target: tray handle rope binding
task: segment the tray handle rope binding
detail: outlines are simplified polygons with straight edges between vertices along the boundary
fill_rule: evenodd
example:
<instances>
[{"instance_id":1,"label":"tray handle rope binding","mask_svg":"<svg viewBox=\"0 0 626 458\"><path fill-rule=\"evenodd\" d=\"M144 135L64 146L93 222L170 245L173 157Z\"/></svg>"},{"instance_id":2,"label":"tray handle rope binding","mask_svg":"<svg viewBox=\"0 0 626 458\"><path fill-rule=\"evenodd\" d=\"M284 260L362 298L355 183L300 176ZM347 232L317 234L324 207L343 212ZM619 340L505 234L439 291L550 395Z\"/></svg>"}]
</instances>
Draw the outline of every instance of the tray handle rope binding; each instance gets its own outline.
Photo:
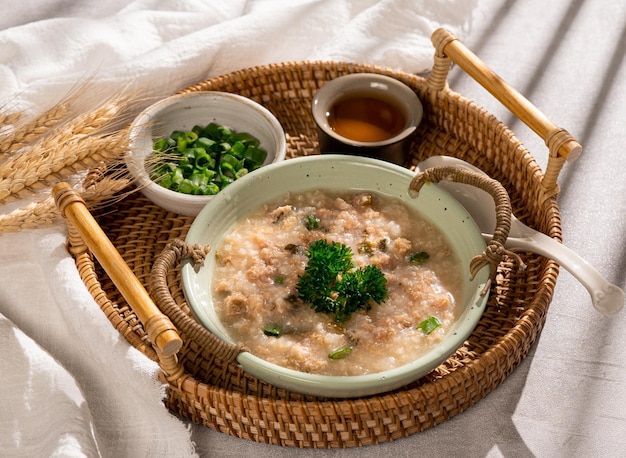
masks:
<instances>
[{"instance_id":1,"label":"tray handle rope binding","mask_svg":"<svg viewBox=\"0 0 626 458\"><path fill-rule=\"evenodd\" d=\"M444 166L429 168L415 175L409 185L409 192L412 197L416 197L424 184L435 183L446 180L475 186L489 193L493 197L496 207L496 225L493 236L482 254L475 256L470 263L470 277L474 278L480 269L487 265L491 268L489 278L480 294L483 295L487 293L496 274L497 266L505 255L513 258L521 270L525 269L526 265L518 254L512 251L505 249L504 245L509 234L511 223L511 205L509 195L500 182L482 174L455 167Z\"/></svg>"},{"instance_id":2,"label":"tray handle rope binding","mask_svg":"<svg viewBox=\"0 0 626 458\"><path fill-rule=\"evenodd\" d=\"M543 200L558 196L559 188L557 182L558 176L565 162L577 159L582 152L582 147L571 134L564 129L556 125L527 99L495 73L460 41L458 37L445 29L441 28L432 33L431 39L435 48L435 52L433 70L427 81L428 86L432 89L432 96L437 98L437 92L449 90L447 80L447 76L453 61L486 89L509 110L544 140L549 150L549 160L541 184L543 191Z\"/></svg>"},{"instance_id":3,"label":"tray handle rope binding","mask_svg":"<svg viewBox=\"0 0 626 458\"><path fill-rule=\"evenodd\" d=\"M221 361L227 364L234 364L239 353L246 350L244 346L227 343L210 332L182 310L172 296L167 281L168 273L181 262L189 259L195 268L202 266L207 255L211 251L210 247L187 243L179 239L171 240L156 258L151 272L149 290L160 310L174 322L178 329L183 330L186 337L197 342L206 351Z\"/></svg>"}]
</instances>

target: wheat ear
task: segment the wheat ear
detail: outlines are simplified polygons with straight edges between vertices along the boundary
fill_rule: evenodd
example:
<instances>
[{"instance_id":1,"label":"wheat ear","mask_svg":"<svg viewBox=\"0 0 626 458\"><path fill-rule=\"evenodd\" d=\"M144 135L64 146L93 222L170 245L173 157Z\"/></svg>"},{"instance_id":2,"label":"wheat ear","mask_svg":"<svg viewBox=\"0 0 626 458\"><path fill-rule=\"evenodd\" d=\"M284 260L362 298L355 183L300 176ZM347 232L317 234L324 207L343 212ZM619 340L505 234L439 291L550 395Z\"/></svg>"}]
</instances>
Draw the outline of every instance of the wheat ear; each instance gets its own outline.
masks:
<instances>
[{"instance_id":1,"label":"wheat ear","mask_svg":"<svg viewBox=\"0 0 626 458\"><path fill-rule=\"evenodd\" d=\"M95 110L78 116L59 128L49 135L44 136L34 144L19 154L12 157L0 166L0 202L6 201L12 196L39 183L48 183L50 175L74 173L77 168L90 163L88 156L96 151L101 157L110 154L118 156L124 130L117 135L103 135L103 130L121 111L124 104L117 100L113 100L106 103ZM110 148L111 144L116 144L116 148Z\"/></svg>"},{"instance_id":2,"label":"wheat ear","mask_svg":"<svg viewBox=\"0 0 626 458\"><path fill-rule=\"evenodd\" d=\"M9 126L15 125L22 117L22 113L18 112L0 112L0 127ZM4 138L9 135L3 134Z\"/></svg>"},{"instance_id":3,"label":"wheat ear","mask_svg":"<svg viewBox=\"0 0 626 458\"><path fill-rule=\"evenodd\" d=\"M36 141L51 129L59 124L65 119L68 114L70 109L69 104L65 103L54 106L40 116L22 125L15 128L0 141L0 154L7 155L14 153L26 147Z\"/></svg>"},{"instance_id":4,"label":"wheat ear","mask_svg":"<svg viewBox=\"0 0 626 458\"><path fill-rule=\"evenodd\" d=\"M73 148L68 146L70 150L64 161L70 165L64 165L62 169L54 171L50 170L46 176L45 170L50 168L53 164L43 164L38 170L34 170L34 174L40 173L45 176L29 185L25 185L28 181L19 176L12 176L0 181L0 190L11 191L4 199L0 199L0 204L11 202L34 194L50 187L69 176L77 174L98 164L121 158L128 149L128 137L126 131L119 131L113 134L92 136L83 139Z\"/></svg>"}]
</instances>

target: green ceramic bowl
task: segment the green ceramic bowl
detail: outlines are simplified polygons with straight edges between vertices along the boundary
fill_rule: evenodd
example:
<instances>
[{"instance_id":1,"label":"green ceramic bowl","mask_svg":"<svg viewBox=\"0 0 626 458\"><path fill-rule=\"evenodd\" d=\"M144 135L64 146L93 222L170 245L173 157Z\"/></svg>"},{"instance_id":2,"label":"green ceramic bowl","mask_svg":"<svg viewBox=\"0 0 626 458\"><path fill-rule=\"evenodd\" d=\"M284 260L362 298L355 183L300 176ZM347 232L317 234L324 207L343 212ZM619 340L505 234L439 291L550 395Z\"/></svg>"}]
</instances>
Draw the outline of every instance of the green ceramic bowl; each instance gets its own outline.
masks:
<instances>
[{"instance_id":1,"label":"green ceramic bowl","mask_svg":"<svg viewBox=\"0 0 626 458\"><path fill-rule=\"evenodd\" d=\"M488 280L488 268L482 268L472 281L469 272L470 260L485 249L485 244L478 228L464 207L437 185L424 186L416 198L409 196L409 184L415 173L406 168L381 160L355 156L330 154L292 159L263 167L228 186L206 205L193 222L186 238L187 242L218 247L223 235L231 225L264 203L277 199L288 191L297 192L315 189L348 190L364 190L402 199L408 205L416 209L443 231L452 247L459 257L464 271L463 297L459 305L458 318L444 340L427 353L405 365L379 373L353 376L333 376L304 373L269 363L247 352L240 353L238 361L249 374L274 385L295 392L319 396L340 398L359 397L386 392L406 385L429 373L459 348L474 329L484 310L488 295L479 295ZM215 260L212 252L199 270L187 262L182 266L182 281L186 298L193 313L198 321L221 339L233 343L214 309L210 289Z\"/></svg>"}]
</instances>

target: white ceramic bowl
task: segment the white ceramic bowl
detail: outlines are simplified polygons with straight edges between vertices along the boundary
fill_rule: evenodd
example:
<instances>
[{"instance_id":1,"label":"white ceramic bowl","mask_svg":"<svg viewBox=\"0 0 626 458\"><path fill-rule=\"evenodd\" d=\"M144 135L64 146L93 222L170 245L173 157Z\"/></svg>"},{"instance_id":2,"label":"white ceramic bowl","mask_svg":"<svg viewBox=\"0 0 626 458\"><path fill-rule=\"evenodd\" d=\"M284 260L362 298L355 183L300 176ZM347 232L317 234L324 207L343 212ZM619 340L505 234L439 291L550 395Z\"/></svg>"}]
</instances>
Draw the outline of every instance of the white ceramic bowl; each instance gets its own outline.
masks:
<instances>
[{"instance_id":1,"label":"white ceramic bowl","mask_svg":"<svg viewBox=\"0 0 626 458\"><path fill-rule=\"evenodd\" d=\"M174 130L190 130L196 125L206 125L213 122L226 126L238 132L246 132L256 137L268 154L263 166L281 161L285 158L286 150L285 134L279 122L273 114L264 107L250 99L232 93L212 91L199 91L175 95L159 101L147 108L137 116L130 126L130 150L125 159L126 165L135 178L136 182L142 193L154 203L167 210L189 216L195 216L215 196L189 195L169 190L152 181L146 171L145 160L153 151L153 138L169 136Z\"/></svg>"},{"instance_id":2,"label":"white ceramic bowl","mask_svg":"<svg viewBox=\"0 0 626 458\"><path fill-rule=\"evenodd\" d=\"M408 205L416 209L440 228L459 257L464 270L463 298L460 302L459 317L443 341L426 354L406 365L379 373L354 376L329 376L304 373L269 363L247 352L238 355L238 361L246 371L260 379L291 391L320 396L335 397L357 397L384 392L403 386L425 375L439 365L461 345L473 330L484 310L487 297L479 295L487 280L490 269L481 269L474 279L470 280L469 267L471 258L485 250L485 244L478 228L466 210L445 191L434 185L424 186L416 199L409 195L409 184L415 173L405 168L382 160L345 155L322 155L292 159L268 166L235 182L220 193L201 211L191 226L186 238L187 242L217 247L223 235L231 225L263 203L277 199L287 191L297 192L322 188L338 190L366 190L402 199ZM198 321L223 340L234 343L214 310L210 289L215 260L212 250L201 268L183 262L182 279L185 295L192 311Z\"/></svg>"}]
</instances>

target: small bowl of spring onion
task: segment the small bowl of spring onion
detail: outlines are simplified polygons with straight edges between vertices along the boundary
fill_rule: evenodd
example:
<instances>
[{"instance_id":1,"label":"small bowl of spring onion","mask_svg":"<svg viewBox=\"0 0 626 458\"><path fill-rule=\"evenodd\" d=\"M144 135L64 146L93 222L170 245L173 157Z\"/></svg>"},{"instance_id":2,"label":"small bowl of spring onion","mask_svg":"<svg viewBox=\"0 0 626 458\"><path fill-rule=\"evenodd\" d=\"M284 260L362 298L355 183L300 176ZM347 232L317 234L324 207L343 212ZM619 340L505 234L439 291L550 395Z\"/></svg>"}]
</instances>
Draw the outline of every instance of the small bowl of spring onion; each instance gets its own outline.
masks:
<instances>
[{"instance_id":1,"label":"small bowl of spring onion","mask_svg":"<svg viewBox=\"0 0 626 458\"><path fill-rule=\"evenodd\" d=\"M265 165L284 160L286 152L285 134L279 122L271 112L251 99L232 93L212 91L198 91L175 95L161 100L142 111L130 125L130 149L125 158L126 164L142 193L154 203L169 211L188 216L196 216L213 197L233 182Z\"/></svg>"}]
</instances>

